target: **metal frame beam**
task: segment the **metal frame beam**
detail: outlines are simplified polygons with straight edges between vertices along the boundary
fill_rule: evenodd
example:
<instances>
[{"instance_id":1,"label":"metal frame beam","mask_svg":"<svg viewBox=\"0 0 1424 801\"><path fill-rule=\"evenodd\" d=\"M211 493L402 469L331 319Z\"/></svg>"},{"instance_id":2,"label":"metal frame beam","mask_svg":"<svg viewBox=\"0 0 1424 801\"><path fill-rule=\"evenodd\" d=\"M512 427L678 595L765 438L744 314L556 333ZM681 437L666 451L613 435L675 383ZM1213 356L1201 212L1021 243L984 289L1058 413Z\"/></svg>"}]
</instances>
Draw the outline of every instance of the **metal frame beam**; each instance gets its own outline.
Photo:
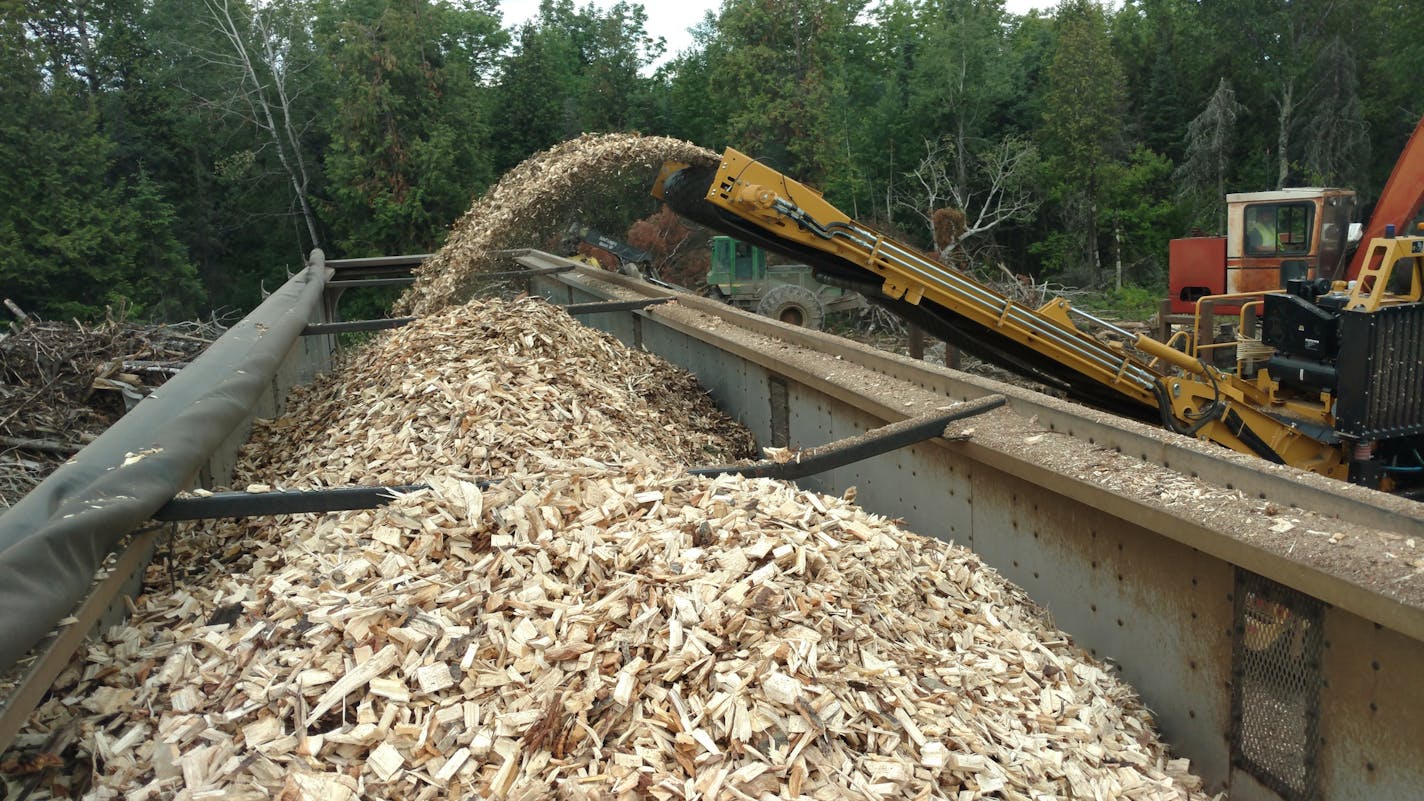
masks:
<instances>
[{"instance_id":1,"label":"metal frame beam","mask_svg":"<svg viewBox=\"0 0 1424 801\"><path fill-rule=\"evenodd\" d=\"M407 285L415 282L414 275L388 278L335 279L327 282L327 287L337 289L401 285Z\"/></svg>"},{"instance_id":2,"label":"metal frame beam","mask_svg":"<svg viewBox=\"0 0 1424 801\"><path fill-rule=\"evenodd\" d=\"M375 508L391 502L399 495L430 488L424 484L391 486L367 486L267 492L227 492L174 498L154 514L154 519L167 522L220 518L331 512ZM489 482L482 482L483 489Z\"/></svg>"},{"instance_id":3,"label":"metal frame beam","mask_svg":"<svg viewBox=\"0 0 1424 801\"><path fill-rule=\"evenodd\" d=\"M675 300L671 295L653 298L635 300L570 304L561 307L569 314L576 316L601 313L638 310Z\"/></svg>"},{"instance_id":4,"label":"metal frame beam","mask_svg":"<svg viewBox=\"0 0 1424 801\"><path fill-rule=\"evenodd\" d=\"M415 321L416 317L400 317L383 319L352 321L318 324L309 324L302 331L301 336L313 336L357 332L384 330L402 327Z\"/></svg>"},{"instance_id":5,"label":"metal frame beam","mask_svg":"<svg viewBox=\"0 0 1424 801\"><path fill-rule=\"evenodd\" d=\"M993 395L960 405L954 411L911 418L877 428L856 437L851 437L800 452L791 461L779 462L770 460L749 464L689 469L693 475L715 476L725 474L793 480L825 472L927 440L948 435L946 428L953 422L982 414L1005 405L1006 399L1001 395Z\"/></svg>"}]
</instances>

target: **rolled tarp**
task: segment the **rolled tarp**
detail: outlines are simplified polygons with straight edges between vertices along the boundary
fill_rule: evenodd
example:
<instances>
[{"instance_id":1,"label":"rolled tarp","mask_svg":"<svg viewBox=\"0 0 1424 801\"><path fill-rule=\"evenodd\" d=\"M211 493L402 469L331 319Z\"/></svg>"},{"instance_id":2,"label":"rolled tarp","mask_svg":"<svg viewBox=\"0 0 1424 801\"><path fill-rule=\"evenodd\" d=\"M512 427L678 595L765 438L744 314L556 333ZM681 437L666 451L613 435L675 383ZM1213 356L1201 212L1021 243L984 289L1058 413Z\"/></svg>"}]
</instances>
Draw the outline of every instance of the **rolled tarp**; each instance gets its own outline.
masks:
<instances>
[{"instance_id":1,"label":"rolled tarp","mask_svg":"<svg viewBox=\"0 0 1424 801\"><path fill-rule=\"evenodd\" d=\"M98 568L123 537L151 518L152 514L189 485L212 454L251 413L321 302L327 273L320 251L315 251L311 265L293 277L177 374L0 516L0 671L12 666L73 610L88 590Z\"/></svg>"}]
</instances>

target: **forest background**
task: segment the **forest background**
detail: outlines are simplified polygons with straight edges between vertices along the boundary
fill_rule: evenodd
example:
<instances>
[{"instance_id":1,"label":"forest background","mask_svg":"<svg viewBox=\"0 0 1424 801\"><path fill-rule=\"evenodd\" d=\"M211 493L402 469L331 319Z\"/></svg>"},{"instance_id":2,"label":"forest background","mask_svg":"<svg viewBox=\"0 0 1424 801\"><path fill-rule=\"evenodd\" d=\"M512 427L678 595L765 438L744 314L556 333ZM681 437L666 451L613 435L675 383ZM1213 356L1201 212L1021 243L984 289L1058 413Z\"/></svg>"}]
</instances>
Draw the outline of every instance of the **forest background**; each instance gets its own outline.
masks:
<instances>
[{"instance_id":1,"label":"forest background","mask_svg":"<svg viewBox=\"0 0 1424 801\"><path fill-rule=\"evenodd\" d=\"M695 25L692 47L667 59L663 42L647 35L644 6L624 2L605 9L547 0L530 21L506 29L492 0L0 0L0 293L42 316L92 318L122 306L130 317L165 320L250 309L319 245L331 258L431 252L475 197L524 157L583 132L634 131L685 138L715 149L732 145L813 186L855 217L930 247L932 209L951 205L967 215L962 247L969 259L1073 286L1164 292L1168 240L1194 230L1221 231L1224 193L1306 185L1340 185L1358 190L1365 216L1424 107L1417 80L1424 57L1413 0L1128 0L1116 6L1068 0L1048 12L1013 15L997 0L727 0ZM656 209L643 185L588 199L579 222L619 236Z\"/></svg>"}]
</instances>

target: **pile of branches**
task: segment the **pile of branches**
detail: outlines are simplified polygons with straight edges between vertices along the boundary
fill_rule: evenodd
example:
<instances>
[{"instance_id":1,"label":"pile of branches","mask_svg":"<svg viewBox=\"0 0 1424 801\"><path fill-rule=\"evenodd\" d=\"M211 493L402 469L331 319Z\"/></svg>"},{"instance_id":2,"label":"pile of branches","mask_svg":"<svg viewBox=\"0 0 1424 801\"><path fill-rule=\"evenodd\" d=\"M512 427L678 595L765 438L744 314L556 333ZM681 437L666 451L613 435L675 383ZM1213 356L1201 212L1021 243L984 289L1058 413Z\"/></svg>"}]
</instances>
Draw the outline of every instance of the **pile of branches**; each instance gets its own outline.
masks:
<instances>
[{"instance_id":1,"label":"pile of branches","mask_svg":"<svg viewBox=\"0 0 1424 801\"><path fill-rule=\"evenodd\" d=\"M126 322L120 313L93 325L38 320L7 303L17 320L0 337L0 509L9 506L146 396L199 354L224 330L217 321L144 326Z\"/></svg>"}]
</instances>

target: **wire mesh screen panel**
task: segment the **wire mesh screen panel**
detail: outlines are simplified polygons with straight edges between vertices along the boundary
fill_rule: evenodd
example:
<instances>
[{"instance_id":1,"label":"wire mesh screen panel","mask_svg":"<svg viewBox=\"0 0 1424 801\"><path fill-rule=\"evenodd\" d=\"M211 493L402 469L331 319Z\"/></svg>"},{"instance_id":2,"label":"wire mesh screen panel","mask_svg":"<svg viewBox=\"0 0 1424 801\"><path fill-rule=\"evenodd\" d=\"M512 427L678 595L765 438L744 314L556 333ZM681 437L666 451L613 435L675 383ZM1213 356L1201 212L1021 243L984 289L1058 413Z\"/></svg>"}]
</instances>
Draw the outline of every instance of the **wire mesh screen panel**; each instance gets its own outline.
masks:
<instances>
[{"instance_id":1,"label":"wire mesh screen panel","mask_svg":"<svg viewBox=\"0 0 1424 801\"><path fill-rule=\"evenodd\" d=\"M1232 757L1235 764L1289 801L1317 801L1317 756L1319 743L1318 700L1321 684L1322 602L1238 567L1234 600L1232 731Z\"/></svg>"}]
</instances>

